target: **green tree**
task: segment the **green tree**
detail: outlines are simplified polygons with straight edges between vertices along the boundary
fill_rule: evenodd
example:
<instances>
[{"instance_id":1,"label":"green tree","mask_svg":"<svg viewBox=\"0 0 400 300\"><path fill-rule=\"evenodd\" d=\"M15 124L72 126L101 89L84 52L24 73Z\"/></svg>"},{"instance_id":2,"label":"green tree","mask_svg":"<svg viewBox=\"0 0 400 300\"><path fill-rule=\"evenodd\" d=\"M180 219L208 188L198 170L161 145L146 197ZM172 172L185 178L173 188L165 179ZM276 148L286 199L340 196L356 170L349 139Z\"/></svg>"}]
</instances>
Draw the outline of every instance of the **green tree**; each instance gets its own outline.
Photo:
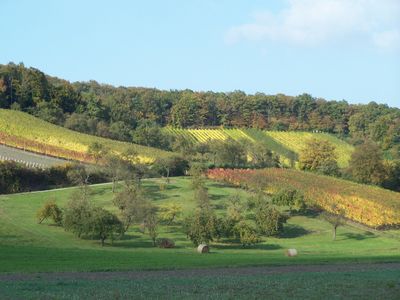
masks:
<instances>
[{"instance_id":1,"label":"green tree","mask_svg":"<svg viewBox=\"0 0 400 300\"><path fill-rule=\"evenodd\" d=\"M146 215L144 222L146 228L151 239L152 239L153 245L154 246L156 246L156 241L158 234L158 219L156 207L152 206L149 206Z\"/></svg>"},{"instance_id":2,"label":"green tree","mask_svg":"<svg viewBox=\"0 0 400 300\"><path fill-rule=\"evenodd\" d=\"M330 209L330 211L324 211L322 215L324 219L332 225L332 230L333 234L332 239L336 241L337 229L338 227L344 225L345 223L344 214L344 210L339 208L337 205L332 205Z\"/></svg>"},{"instance_id":3,"label":"green tree","mask_svg":"<svg viewBox=\"0 0 400 300\"><path fill-rule=\"evenodd\" d=\"M147 146L154 147L166 150L170 149L170 143L169 139L167 135L163 134L161 127L154 122L147 120L141 120L135 130L132 132L133 142L139 144Z\"/></svg>"},{"instance_id":4,"label":"green tree","mask_svg":"<svg viewBox=\"0 0 400 300\"><path fill-rule=\"evenodd\" d=\"M175 203L169 203L160 207L160 211L159 216L160 221L164 222L168 225L170 225L181 215L183 211L181 206L179 204Z\"/></svg>"},{"instance_id":5,"label":"green tree","mask_svg":"<svg viewBox=\"0 0 400 300\"><path fill-rule=\"evenodd\" d=\"M189 162L185 159L181 157L176 155L174 155L164 158L159 158L153 163L152 168L153 170L159 174L159 175L164 176L167 178L167 182L169 182L169 177L172 176L180 176L185 175L186 172L189 168Z\"/></svg>"},{"instance_id":6,"label":"green tree","mask_svg":"<svg viewBox=\"0 0 400 300\"><path fill-rule=\"evenodd\" d=\"M237 237L238 236L243 247L249 246L261 242L260 238L257 233L256 229L246 221L242 220L235 225L234 229L236 233Z\"/></svg>"},{"instance_id":7,"label":"green tree","mask_svg":"<svg viewBox=\"0 0 400 300\"><path fill-rule=\"evenodd\" d=\"M90 219L93 207L86 196L77 194L79 195L74 194L69 201L65 209L64 215L63 226L66 231L70 231L79 237L88 232L89 228L89 219Z\"/></svg>"},{"instance_id":8,"label":"green tree","mask_svg":"<svg viewBox=\"0 0 400 300\"><path fill-rule=\"evenodd\" d=\"M258 230L261 234L268 236L273 236L277 235L283 231L283 225L286 221L287 218L281 214L278 210L271 206L265 201L259 201L256 205L254 209L255 222Z\"/></svg>"},{"instance_id":9,"label":"green tree","mask_svg":"<svg viewBox=\"0 0 400 300\"><path fill-rule=\"evenodd\" d=\"M352 176L355 180L361 183L368 184L374 184L379 185L385 181L386 174L384 166L383 154L379 147L374 143L367 140L364 144L357 146L352 154L349 164L349 169Z\"/></svg>"},{"instance_id":10,"label":"green tree","mask_svg":"<svg viewBox=\"0 0 400 300\"><path fill-rule=\"evenodd\" d=\"M54 200L51 200L46 202L42 208L38 210L37 215L37 219L39 224L40 224L45 220L49 218L51 218L56 225L61 225L62 223L63 215L62 211L57 205Z\"/></svg>"},{"instance_id":11,"label":"green tree","mask_svg":"<svg viewBox=\"0 0 400 300\"><path fill-rule=\"evenodd\" d=\"M98 142L94 142L89 145L87 152L95 161L96 165L101 159L103 159L108 152L108 149L102 144Z\"/></svg>"},{"instance_id":12,"label":"green tree","mask_svg":"<svg viewBox=\"0 0 400 300\"><path fill-rule=\"evenodd\" d=\"M260 168L273 167L278 167L279 165L279 159L275 156L273 155L271 151L267 146L267 145L260 143L246 143L247 145L247 152L250 157L250 160L253 165Z\"/></svg>"},{"instance_id":13,"label":"green tree","mask_svg":"<svg viewBox=\"0 0 400 300\"><path fill-rule=\"evenodd\" d=\"M240 143L230 138L226 139L228 140L222 141L214 141L211 147L211 151L215 154L215 163L222 165L227 165L233 167L237 167L245 164L247 160L246 156L246 152L244 146Z\"/></svg>"},{"instance_id":14,"label":"green tree","mask_svg":"<svg viewBox=\"0 0 400 300\"><path fill-rule=\"evenodd\" d=\"M144 220L148 211L148 203L145 198L142 189L139 185L135 183L128 184L130 185L125 185L124 189L120 192L116 194L113 200L113 204L120 210L120 214L124 225L124 231L126 232L132 224L136 222L140 222Z\"/></svg>"},{"instance_id":15,"label":"green tree","mask_svg":"<svg viewBox=\"0 0 400 300\"><path fill-rule=\"evenodd\" d=\"M318 172L327 175L338 175L339 169L337 162L337 157L334 145L327 141L323 140L318 140L313 138L306 142L306 146L300 153L299 157L300 169L305 170Z\"/></svg>"},{"instance_id":16,"label":"green tree","mask_svg":"<svg viewBox=\"0 0 400 300\"><path fill-rule=\"evenodd\" d=\"M108 211L102 208L94 207L90 212L90 216L85 227L84 233L91 236L99 238L103 247L106 239L111 239L112 242L116 235L121 235L123 232L123 225L121 221L115 215Z\"/></svg>"},{"instance_id":17,"label":"green tree","mask_svg":"<svg viewBox=\"0 0 400 300\"><path fill-rule=\"evenodd\" d=\"M294 211L299 212L303 212L306 208L306 203L305 205L304 195L300 192L296 190L292 189L282 189L272 196L272 203L278 206L288 206L290 212Z\"/></svg>"}]
</instances>

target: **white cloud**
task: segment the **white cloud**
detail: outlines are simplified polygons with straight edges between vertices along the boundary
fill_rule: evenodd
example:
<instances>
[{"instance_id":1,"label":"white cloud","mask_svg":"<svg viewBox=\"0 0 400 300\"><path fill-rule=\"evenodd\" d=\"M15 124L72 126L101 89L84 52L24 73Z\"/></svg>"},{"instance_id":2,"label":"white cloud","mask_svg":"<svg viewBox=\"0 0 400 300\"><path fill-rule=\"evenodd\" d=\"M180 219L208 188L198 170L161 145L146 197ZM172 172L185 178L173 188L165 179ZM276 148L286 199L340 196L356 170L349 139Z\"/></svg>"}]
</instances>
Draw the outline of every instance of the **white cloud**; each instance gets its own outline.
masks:
<instances>
[{"instance_id":1,"label":"white cloud","mask_svg":"<svg viewBox=\"0 0 400 300\"><path fill-rule=\"evenodd\" d=\"M235 43L243 40L258 41L263 41L267 40L305 45L319 45L327 42L342 41L346 39L365 40L379 47L387 49L397 48L400 44L400 0L288 0L288 7L276 14L266 11L254 12L252 22L232 27L226 35L226 40L230 43Z\"/></svg>"}]
</instances>

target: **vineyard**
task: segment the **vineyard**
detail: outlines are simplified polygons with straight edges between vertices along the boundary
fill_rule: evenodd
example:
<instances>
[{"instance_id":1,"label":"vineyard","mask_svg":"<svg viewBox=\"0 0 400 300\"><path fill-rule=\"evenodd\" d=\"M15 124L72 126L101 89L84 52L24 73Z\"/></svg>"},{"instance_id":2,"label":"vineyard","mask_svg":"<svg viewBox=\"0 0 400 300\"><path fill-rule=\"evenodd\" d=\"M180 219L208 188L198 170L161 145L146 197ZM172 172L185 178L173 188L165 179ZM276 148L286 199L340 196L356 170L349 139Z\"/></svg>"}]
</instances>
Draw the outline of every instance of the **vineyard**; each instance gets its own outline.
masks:
<instances>
[{"instance_id":1,"label":"vineyard","mask_svg":"<svg viewBox=\"0 0 400 300\"><path fill-rule=\"evenodd\" d=\"M351 220L376 228L382 228L388 226L400 226L400 194L376 187L363 185L331 177L318 175L299 171L291 169L281 169L247 170L215 169L208 172L208 178L229 183L246 188L251 188L258 184L262 184L268 193L272 194L283 188L291 188L302 191L310 205L315 205L325 210L331 210L332 205L335 204L345 212L345 217Z\"/></svg>"},{"instance_id":2,"label":"vineyard","mask_svg":"<svg viewBox=\"0 0 400 300\"><path fill-rule=\"evenodd\" d=\"M158 157L164 157L170 155L170 152L165 151L149 147L93 136L66 129L44 121L22 112L11 110L0 109L0 144L11 146L17 148L47 155L86 162L92 162L91 158L87 153L88 147L95 142L103 145L115 153L120 153L128 149L134 149L138 154L142 162L151 162Z\"/></svg>"},{"instance_id":3,"label":"vineyard","mask_svg":"<svg viewBox=\"0 0 400 300\"><path fill-rule=\"evenodd\" d=\"M180 129L167 127L169 128L165 128L165 132L173 136L181 136L195 143L203 143L209 140L224 140L231 138L237 141L244 140L252 143L256 142L266 144L270 150L281 156L281 161L287 165L289 164L290 160L297 160L298 154L304 147L307 140L314 138L321 140L326 140L332 143L336 148L336 153L338 157L338 162L340 167L347 167L353 148L352 146L330 134L320 133L298 132L283 132L265 131L254 129L226 129L222 128L218 129Z\"/></svg>"},{"instance_id":4,"label":"vineyard","mask_svg":"<svg viewBox=\"0 0 400 300\"><path fill-rule=\"evenodd\" d=\"M338 163L340 167L347 167L352 153L354 149L351 145L337 138L332 135L324 133L296 132L287 132L269 131L265 133L276 141L292 151L299 153L304 147L304 142L312 138L316 138L320 140L324 140L330 142L336 147L335 151L337 155L338 159Z\"/></svg>"}]
</instances>

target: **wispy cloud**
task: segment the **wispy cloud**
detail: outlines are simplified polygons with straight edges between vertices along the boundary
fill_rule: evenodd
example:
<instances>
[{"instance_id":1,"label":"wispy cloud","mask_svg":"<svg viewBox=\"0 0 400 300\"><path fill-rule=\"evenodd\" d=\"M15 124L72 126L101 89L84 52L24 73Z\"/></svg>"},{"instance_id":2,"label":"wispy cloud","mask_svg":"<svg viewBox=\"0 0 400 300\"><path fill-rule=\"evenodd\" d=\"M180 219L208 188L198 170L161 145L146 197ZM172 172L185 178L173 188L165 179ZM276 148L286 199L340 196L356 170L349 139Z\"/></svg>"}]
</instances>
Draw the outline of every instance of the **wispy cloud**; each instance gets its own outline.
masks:
<instances>
[{"instance_id":1,"label":"wispy cloud","mask_svg":"<svg viewBox=\"0 0 400 300\"><path fill-rule=\"evenodd\" d=\"M288 6L278 13L274 14L269 11L260 11L253 13L252 20L248 23L232 27L226 34L226 40L230 43L236 43L244 40L255 41L266 41L283 42L302 45L318 45L328 42L343 41L350 38L354 40L367 42L380 48L387 49L400 49L400 0L287 0Z\"/></svg>"}]
</instances>

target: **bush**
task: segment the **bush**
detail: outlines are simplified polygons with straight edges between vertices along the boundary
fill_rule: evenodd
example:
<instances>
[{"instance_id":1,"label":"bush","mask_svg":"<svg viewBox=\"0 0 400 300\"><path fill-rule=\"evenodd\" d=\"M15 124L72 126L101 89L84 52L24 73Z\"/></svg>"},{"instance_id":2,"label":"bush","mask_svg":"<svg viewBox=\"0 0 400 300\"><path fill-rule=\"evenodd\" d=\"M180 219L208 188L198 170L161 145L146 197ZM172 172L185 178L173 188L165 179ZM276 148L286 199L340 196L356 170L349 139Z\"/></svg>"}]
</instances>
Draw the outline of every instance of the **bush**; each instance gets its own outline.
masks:
<instances>
[{"instance_id":1,"label":"bush","mask_svg":"<svg viewBox=\"0 0 400 300\"><path fill-rule=\"evenodd\" d=\"M258 205L255 209L255 219L258 231L262 234L269 236L275 236L283 231L283 225L286 221L287 218L281 214L278 210L273 207L269 206L268 203L263 203Z\"/></svg>"},{"instance_id":2,"label":"bush","mask_svg":"<svg viewBox=\"0 0 400 300\"><path fill-rule=\"evenodd\" d=\"M234 229L238 236L243 247L249 246L260 242L261 241L259 237L255 228L246 222L244 221L239 221L241 222L237 223Z\"/></svg>"},{"instance_id":3,"label":"bush","mask_svg":"<svg viewBox=\"0 0 400 300\"><path fill-rule=\"evenodd\" d=\"M195 213L191 216L187 217L184 222L184 230L188 238L192 241L195 246L197 246L202 243L208 244L211 240L212 241L216 234L216 219L214 214L210 210L204 209L197 209Z\"/></svg>"},{"instance_id":4,"label":"bush","mask_svg":"<svg viewBox=\"0 0 400 300\"><path fill-rule=\"evenodd\" d=\"M37 212L37 219L39 224L40 224L45 220L50 217L56 225L60 225L62 224L63 214L61 209L55 204L54 199L50 201L46 202L44 206Z\"/></svg>"},{"instance_id":5,"label":"bush","mask_svg":"<svg viewBox=\"0 0 400 300\"><path fill-rule=\"evenodd\" d=\"M292 189L282 189L276 193L272 198L272 203L279 206L288 206L290 211L303 212L306 208L306 206L303 194L300 192L296 190Z\"/></svg>"},{"instance_id":6,"label":"bush","mask_svg":"<svg viewBox=\"0 0 400 300\"><path fill-rule=\"evenodd\" d=\"M175 242L171 239L165 238L161 238L157 240L157 244L159 248L174 248L175 246Z\"/></svg>"}]
</instances>

